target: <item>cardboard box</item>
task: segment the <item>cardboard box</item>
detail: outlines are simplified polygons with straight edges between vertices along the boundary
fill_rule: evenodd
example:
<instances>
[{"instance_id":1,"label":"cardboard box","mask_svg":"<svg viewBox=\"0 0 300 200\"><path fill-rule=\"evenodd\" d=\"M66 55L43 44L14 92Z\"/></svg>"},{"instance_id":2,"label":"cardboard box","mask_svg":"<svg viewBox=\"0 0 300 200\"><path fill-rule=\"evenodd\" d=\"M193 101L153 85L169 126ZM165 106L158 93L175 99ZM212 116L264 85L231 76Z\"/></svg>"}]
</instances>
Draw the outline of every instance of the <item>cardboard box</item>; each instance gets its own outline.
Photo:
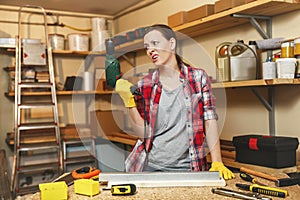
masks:
<instances>
[{"instance_id":1,"label":"cardboard box","mask_svg":"<svg viewBox=\"0 0 300 200\"><path fill-rule=\"evenodd\" d=\"M245 0L220 0L215 2L215 13L216 13L226 10L230 9L234 7L241 6L239 5L245 4Z\"/></svg>"},{"instance_id":2,"label":"cardboard box","mask_svg":"<svg viewBox=\"0 0 300 200\"><path fill-rule=\"evenodd\" d=\"M95 80L95 90L98 91L105 91L106 89L106 80L104 79L97 79L99 80Z\"/></svg>"},{"instance_id":3,"label":"cardboard box","mask_svg":"<svg viewBox=\"0 0 300 200\"><path fill-rule=\"evenodd\" d=\"M299 145L298 138L287 137L273 136L251 135L246 135L244 136L239 136L233 137L233 143L236 149L236 161L243 163L245 163L264 166L268 167L277 168L291 167L296 165L296 151Z\"/></svg>"},{"instance_id":4,"label":"cardboard box","mask_svg":"<svg viewBox=\"0 0 300 200\"><path fill-rule=\"evenodd\" d=\"M196 21L194 20L200 19L207 16L214 14L214 4L206 4L208 5L204 5L188 11L187 14L187 22Z\"/></svg>"},{"instance_id":5,"label":"cardboard box","mask_svg":"<svg viewBox=\"0 0 300 200\"><path fill-rule=\"evenodd\" d=\"M168 25L171 27L175 27L183 24L187 22L187 12L185 11L181 11L179 12L178 12L172 15L168 16Z\"/></svg>"},{"instance_id":6,"label":"cardboard box","mask_svg":"<svg viewBox=\"0 0 300 200\"><path fill-rule=\"evenodd\" d=\"M124 112L119 110L112 110L114 111L108 110L96 110L98 111L93 111L90 113L91 125L92 135L101 136L106 136L111 135L115 132L121 132L124 127L124 120L125 120L124 116Z\"/></svg>"}]
</instances>

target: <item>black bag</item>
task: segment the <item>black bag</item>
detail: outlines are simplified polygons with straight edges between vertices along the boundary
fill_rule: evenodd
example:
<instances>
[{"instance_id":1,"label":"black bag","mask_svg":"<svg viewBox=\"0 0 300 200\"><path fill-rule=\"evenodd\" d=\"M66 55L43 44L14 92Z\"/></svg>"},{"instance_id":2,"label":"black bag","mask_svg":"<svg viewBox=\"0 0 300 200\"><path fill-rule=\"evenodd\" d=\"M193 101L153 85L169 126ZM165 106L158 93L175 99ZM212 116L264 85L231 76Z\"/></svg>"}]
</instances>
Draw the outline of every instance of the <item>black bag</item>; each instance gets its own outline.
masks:
<instances>
[{"instance_id":1,"label":"black bag","mask_svg":"<svg viewBox=\"0 0 300 200\"><path fill-rule=\"evenodd\" d=\"M66 79L64 87L64 89L68 91L77 90L82 90L82 86L83 78L78 76L68 76Z\"/></svg>"}]
</instances>

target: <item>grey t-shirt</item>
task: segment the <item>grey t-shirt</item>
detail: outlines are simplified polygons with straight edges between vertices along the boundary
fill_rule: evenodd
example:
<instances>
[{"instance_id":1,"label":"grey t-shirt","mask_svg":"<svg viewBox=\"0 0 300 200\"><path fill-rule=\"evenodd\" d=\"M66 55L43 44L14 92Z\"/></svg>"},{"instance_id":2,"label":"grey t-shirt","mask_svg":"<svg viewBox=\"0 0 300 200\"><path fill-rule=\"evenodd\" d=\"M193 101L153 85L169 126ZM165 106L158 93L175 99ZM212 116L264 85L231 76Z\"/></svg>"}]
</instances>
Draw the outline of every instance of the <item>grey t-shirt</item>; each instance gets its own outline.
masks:
<instances>
[{"instance_id":1,"label":"grey t-shirt","mask_svg":"<svg viewBox=\"0 0 300 200\"><path fill-rule=\"evenodd\" d=\"M153 144L152 148L148 156L148 166L145 170L152 171L190 171L190 159L188 154L189 150L189 143L188 136L186 128L186 119L187 117L186 108L184 104L183 88L183 84L171 91L169 91L163 88L160 100L155 128Z\"/></svg>"}]
</instances>

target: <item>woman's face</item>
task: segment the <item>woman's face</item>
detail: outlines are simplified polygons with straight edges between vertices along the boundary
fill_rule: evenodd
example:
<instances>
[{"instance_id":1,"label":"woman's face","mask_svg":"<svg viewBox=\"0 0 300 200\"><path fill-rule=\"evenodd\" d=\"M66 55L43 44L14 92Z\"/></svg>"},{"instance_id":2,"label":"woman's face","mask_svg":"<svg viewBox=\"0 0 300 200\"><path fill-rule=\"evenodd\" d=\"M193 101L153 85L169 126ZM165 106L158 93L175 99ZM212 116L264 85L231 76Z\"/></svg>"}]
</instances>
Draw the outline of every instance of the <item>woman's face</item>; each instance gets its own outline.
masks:
<instances>
[{"instance_id":1,"label":"woman's face","mask_svg":"<svg viewBox=\"0 0 300 200\"><path fill-rule=\"evenodd\" d=\"M169 61L170 62L172 58L174 58L175 41L174 37L169 40L168 40L164 37L162 33L156 30L154 30L147 33L144 37L144 46L146 49L147 54L152 61L155 65L167 65Z\"/></svg>"}]
</instances>

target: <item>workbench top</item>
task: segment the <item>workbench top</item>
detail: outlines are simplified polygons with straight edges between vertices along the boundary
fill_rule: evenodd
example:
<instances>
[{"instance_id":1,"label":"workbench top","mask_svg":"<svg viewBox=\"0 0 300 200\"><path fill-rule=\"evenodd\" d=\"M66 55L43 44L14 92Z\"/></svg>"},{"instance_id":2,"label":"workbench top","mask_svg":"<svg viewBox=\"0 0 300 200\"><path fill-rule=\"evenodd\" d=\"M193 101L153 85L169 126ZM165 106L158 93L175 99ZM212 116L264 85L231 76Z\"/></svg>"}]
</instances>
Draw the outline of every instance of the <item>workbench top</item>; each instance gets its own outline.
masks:
<instances>
[{"instance_id":1,"label":"workbench top","mask_svg":"<svg viewBox=\"0 0 300 200\"><path fill-rule=\"evenodd\" d=\"M118 199L126 200L147 199L160 200L164 199L166 200L170 199L172 200L181 199L187 200L191 199L212 200L234 199L235 198L222 196L217 194L213 194L211 191L212 188L218 188L216 187L183 187L161 188L137 188L136 194L129 196L112 196L110 190L101 190L100 194L91 197L80 195L74 193L74 185L70 185L68 191L68 200L97 200L106 200L110 199L114 200ZM295 186L284 187L280 187L280 189L284 189L288 191L289 196L285 198L270 197L274 200L284 199L289 200L300 200L300 186L294 185ZM234 190L237 191L236 183L240 183L249 184L239 178L239 173L235 173L235 179L225 181L227 185L223 188ZM30 200L40 200L40 194L39 192L32 195L28 195L23 199ZM271 187L275 187L275 183L261 178L257 178L258 181L263 183ZM282 177L287 177L287 175L282 174Z\"/></svg>"}]
</instances>

